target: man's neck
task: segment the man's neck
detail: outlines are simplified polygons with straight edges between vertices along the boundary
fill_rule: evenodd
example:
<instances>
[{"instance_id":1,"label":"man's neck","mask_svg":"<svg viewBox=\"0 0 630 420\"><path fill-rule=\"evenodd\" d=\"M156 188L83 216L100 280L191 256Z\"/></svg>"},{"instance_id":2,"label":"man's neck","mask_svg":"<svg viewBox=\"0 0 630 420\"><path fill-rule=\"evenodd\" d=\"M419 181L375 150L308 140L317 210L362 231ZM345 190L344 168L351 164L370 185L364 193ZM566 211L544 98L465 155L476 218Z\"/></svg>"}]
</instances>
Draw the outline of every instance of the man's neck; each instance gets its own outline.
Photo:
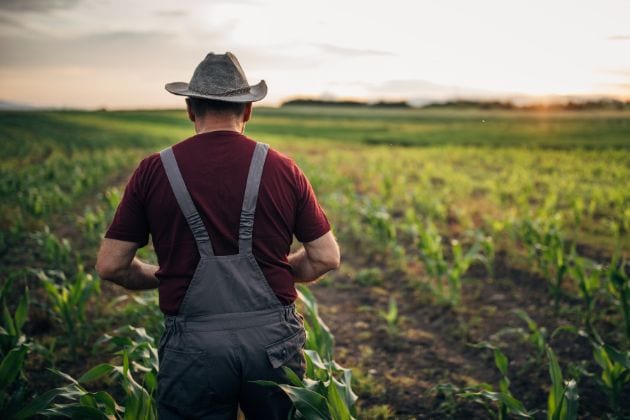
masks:
<instances>
[{"instance_id":1,"label":"man's neck","mask_svg":"<svg viewBox=\"0 0 630 420\"><path fill-rule=\"evenodd\" d=\"M217 131L234 131L238 133L242 133L244 128L244 123L241 121L236 121L232 119L216 120L218 119L200 119L195 121L195 130L197 134L199 134Z\"/></svg>"}]
</instances>

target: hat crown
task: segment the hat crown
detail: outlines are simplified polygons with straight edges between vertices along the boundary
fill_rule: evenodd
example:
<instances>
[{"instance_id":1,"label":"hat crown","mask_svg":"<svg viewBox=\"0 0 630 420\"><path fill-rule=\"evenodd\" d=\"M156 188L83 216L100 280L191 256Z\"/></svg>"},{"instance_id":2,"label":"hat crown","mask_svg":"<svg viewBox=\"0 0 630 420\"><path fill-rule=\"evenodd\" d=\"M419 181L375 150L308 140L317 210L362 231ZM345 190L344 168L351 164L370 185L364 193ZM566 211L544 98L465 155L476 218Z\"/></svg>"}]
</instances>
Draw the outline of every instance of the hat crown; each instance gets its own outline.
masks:
<instances>
[{"instance_id":1,"label":"hat crown","mask_svg":"<svg viewBox=\"0 0 630 420\"><path fill-rule=\"evenodd\" d=\"M231 93L249 92L249 85L243 70L234 54L228 52L224 54L219 54L209 53L201 63L197 66L189 83L190 89L206 95L223 95Z\"/></svg>"},{"instance_id":2,"label":"hat crown","mask_svg":"<svg viewBox=\"0 0 630 420\"><path fill-rule=\"evenodd\" d=\"M196 68L189 83L181 82L172 82L165 85L166 90L175 95L231 102L252 102L262 100L267 95L267 86L264 80L250 86L243 70L235 55L230 52L223 54L209 53Z\"/></svg>"}]
</instances>

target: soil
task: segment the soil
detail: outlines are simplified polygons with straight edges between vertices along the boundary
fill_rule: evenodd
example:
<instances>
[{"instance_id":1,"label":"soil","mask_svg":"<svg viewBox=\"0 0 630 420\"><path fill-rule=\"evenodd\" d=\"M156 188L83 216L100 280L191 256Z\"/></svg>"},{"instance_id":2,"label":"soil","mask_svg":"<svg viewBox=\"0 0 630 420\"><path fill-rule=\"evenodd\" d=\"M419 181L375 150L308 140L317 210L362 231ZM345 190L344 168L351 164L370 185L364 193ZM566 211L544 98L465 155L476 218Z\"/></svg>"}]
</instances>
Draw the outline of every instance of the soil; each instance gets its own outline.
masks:
<instances>
[{"instance_id":1,"label":"soil","mask_svg":"<svg viewBox=\"0 0 630 420\"><path fill-rule=\"evenodd\" d=\"M530 272L510 267L505 254L500 254L495 261L495 275L492 279L482 266L472 266L464 282L461 303L455 307L437 304L420 288L412 286L423 273L417 273L411 276L398 271L389 272L380 286L363 286L342 270L327 280L313 286L322 317L335 336L336 358L342 365L355 368L363 375L372 376L375 383L382 385L381 389L364 391L359 384L360 404L363 411L377 405L389 404L397 416L419 418L485 418L489 415L481 405L459 400L455 408L434 388L439 384L451 384L461 387L487 382L497 389L500 375L490 350L474 348L471 344L487 341L499 346L509 359L508 375L511 381L510 392L530 410L540 410L534 417L546 419L547 393L551 384L544 355L537 361L535 348L521 339L519 335L506 333L506 328L527 328L526 324L512 310L522 309L550 334L560 325L579 325L578 312L555 314L546 282ZM568 333L560 333L548 342L556 353L567 380L567 362L592 361L592 350L587 340ZM608 410L606 397L592 380L579 382L580 403L580 418L599 418ZM396 298L400 318L398 334L387 334L386 321L379 315L379 310L386 311L390 295ZM598 371L597 367L587 364L591 371ZM351 259L344 265L353 265Z\"/></svg>"}]
</instances>

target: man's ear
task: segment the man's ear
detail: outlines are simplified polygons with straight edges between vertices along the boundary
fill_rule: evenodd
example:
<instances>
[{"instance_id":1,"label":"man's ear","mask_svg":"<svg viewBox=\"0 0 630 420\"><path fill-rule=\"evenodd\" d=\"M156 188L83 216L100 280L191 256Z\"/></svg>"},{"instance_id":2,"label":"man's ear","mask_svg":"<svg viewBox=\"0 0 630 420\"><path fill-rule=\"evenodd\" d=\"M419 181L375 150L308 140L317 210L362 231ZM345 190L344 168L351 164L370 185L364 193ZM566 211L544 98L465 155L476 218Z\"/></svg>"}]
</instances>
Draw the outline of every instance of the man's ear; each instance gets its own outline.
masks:
<instances>
[{"instance_id":1,"label":"man's ear","mask_svg":"<svg viewBox=\"0 0 630 420\"><path fill-rule=\"evenodd\" d=\"M249 121L251 117L252 111L252 102L250 102L246 104L246 105L243 116L243 121L244 123Z\"/></svg>"},{"instance_id":2,"label":"man's ear","mask_svg":"<svg viewBox=\"0 0 630 420\"><path fill-rule=\"evenodd\" d=\"M195 115L193 112L191 107L189 98L186 98L186 104L188 117L191 122L195 122Z\"/></svg>"}]
</instances>

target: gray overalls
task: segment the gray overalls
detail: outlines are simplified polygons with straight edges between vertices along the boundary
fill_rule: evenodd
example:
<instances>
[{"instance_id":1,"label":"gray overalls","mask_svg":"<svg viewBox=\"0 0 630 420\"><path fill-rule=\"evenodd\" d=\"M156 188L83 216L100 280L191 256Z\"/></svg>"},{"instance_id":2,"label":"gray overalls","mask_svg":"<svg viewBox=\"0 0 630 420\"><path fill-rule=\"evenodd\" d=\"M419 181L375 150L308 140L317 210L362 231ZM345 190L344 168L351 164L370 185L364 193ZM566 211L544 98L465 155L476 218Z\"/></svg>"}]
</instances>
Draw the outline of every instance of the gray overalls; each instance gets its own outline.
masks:
<instances>
[{"instance_id":1,"label":"gray overalls","mask_svg":"<svg viewBox=\"0 0 630 420\"><path fill-rule=\"evenodd\" d=\"M269 147L257 142L249 169L239 227L239 253L235 255L216 256L206 229L185 185L171 147L159 153L172 189L196 241L200 259L177 316L165 316L166 329L159 343L158 414L160 419L182 418L235 419L238 403L248 419L286 419L292 404L279 388L257 385L250 381L262 379L288 383L280 366L290 366L301 378L305 368L303 350L305 335L302 318L295 310L295 305L283 306L270 287L252 253L254 215L262 172Z\"/></svg>"}]
</instances>

